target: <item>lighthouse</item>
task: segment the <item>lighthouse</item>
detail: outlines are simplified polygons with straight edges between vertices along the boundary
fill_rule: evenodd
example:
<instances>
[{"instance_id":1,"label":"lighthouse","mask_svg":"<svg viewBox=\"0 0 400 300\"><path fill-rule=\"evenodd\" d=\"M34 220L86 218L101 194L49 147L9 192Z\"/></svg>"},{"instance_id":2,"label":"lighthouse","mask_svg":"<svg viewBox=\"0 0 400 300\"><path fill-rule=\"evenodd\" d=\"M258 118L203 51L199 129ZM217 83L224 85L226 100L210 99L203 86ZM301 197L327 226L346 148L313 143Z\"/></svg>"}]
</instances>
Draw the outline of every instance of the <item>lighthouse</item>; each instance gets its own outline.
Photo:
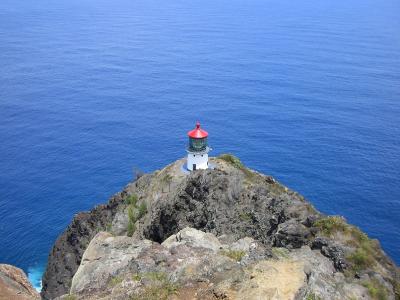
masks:
<instances>
[{"instance_id":1,"label":"lighthouse","mask_svg":"<svg viewBox=\"0 0 400 300\"><path fill-rule=\"evenodd\" d=\"M208 169L208 153L210 150L207 140L208 134L206 131L200 128L200 124L198 121L196 124L196 128L188 132L189 142L187 150L188 155L187 156L187 169L191 171L201 169Z\"/></svg>"}]
</instances>

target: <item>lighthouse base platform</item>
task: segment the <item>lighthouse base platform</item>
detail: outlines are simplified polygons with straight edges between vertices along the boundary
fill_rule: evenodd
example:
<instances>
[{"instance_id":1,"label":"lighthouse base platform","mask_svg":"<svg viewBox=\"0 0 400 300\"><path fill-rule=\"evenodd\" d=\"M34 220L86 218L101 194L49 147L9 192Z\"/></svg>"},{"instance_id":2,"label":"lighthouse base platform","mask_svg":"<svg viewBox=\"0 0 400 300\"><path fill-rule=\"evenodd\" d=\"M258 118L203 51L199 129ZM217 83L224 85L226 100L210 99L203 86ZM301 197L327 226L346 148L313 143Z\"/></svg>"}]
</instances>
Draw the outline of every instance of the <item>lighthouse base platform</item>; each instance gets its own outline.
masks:
<instances>
[{"instance_id":1,"label":"lighthouse base platform","mask_svg":"<svg viewBox=\"0 0 400 300\"><path fill-rule=\"evenodd\" d=\"M187 162L186 160L182 163L181 167L181 171L185 174L191 174L189 173L194 171L189 170L187 166ZM208 166L207 170L208 169L214 169L216 166L216 164L212 162L209 161ZM198 169L201 170L203 169Z\"/></svg>"}]
</instances>

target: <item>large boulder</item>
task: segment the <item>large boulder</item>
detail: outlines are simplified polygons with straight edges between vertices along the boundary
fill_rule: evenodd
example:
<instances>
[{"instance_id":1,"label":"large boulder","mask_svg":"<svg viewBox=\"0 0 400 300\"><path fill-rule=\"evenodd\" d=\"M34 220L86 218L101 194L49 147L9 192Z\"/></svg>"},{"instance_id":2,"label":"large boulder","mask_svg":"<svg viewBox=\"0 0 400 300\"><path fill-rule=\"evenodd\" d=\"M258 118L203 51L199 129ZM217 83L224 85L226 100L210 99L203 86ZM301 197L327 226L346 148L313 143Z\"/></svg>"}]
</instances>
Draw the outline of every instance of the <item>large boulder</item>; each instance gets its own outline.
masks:
<instances>
[{"instance_id":1,"label":"large boulder","mask_svg":"<svg viewBox=\"0 0 400 300\"><path fill-rule=\"evenodd\" d=\"M312 243L311 248L313 249L317 249L321 250L321 253L332 260L337 271L344 271L348 266L348 264L346 260L343 247L342 247L333 241L327 238L321 237L316 237Z\"/></svg>"},{"instance_id":2,"label":"large boulder","mask_svg":"<svg viewBox=\"0 0 400 300\"><path fill-rule=\"evenodd\" d=\"M80 265L73 278L70 291L72 294L81 293L82 291L89 292L103 290L106 286L109 280L117 276L122 272L135 267L130 264L138 257L141 252L149 250L153 243L147 240L137 241L130 237L124 236L114 236L106 232L99 232L92 240L84 254Z\"/></svg>"},{"instance_id":3,"label":"large boulder","mask_svg":"<svg viewBox=\"0 0 400 300\"><path fill-rule=\"evenodd\" d=\"M197 230L196 229L187 227L180 231L176 234L172 235L163 242L162 245L167 248L170 249L179 245L185 245L191 247L198 248L202 248L209 249L213 251L217 251L222 248L222 246L218 239L212 234Z\"/></svg>"},{"instance_id":4,"label":"large boulder","mask_svg":"<svg viewBox=\"0 0 400 300\"><path fill-rule=\"evenodd\" d=\"M299 248L304 245L308 243L309 238L311 234L309 228L300 223L293 219L292 219L279 225L274 237L274 245L278 247L293 248Z\"/></svg>"}]
</instances>

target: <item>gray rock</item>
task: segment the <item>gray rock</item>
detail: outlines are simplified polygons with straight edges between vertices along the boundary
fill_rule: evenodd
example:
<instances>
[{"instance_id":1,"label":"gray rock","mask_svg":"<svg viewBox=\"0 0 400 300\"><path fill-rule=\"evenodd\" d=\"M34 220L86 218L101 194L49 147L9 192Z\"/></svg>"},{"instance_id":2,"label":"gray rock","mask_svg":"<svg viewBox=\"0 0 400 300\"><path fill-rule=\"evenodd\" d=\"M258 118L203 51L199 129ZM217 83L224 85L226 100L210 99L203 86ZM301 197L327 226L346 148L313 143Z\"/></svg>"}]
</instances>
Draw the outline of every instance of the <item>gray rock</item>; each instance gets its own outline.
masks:
<instances>
[{"instance_id":1,"label":"gray rock","mask_svg":"<svg viewBox=\"0 0 400 300\"><path fill-rule=\"evenodd\" d=\"M297 297L300 300L312 295L316 299L332 300L351 299L353 296L356 299L369 299L369 297L359 298L358 295L365 295L366 289L360 284L352 283L346 281L342 273L337 273L331 260L324 256L317 250L311 250L309 246L304 246L290 252L289 257L293 259L302 261L304 265L304 271L306 275L306 280L303 287L299 291Z\"/></svg>"},{"instance_id":2,"label":"gray rock","mask_svg":"<svg viewBox=\"0 0 400 300\"><path fill-rule=\"evenodd\" d=\"M310 236L310 230L302 224L297 222L297 221L293 219L279 225L277 231L274 236L274 246L280 247L293 248L299 248L303 245L307 244Z\"/></svg>"},{"instance_id":3,"label":"gray rock","mask_svg":"<svg viewBox=\"0 0 400 300\"><path fill-rule=\"evenodd\" d=\"M341 271L345 270L348 266L348 264L345 258L345 253L344 249L333 241L323 237L316 237L312 243L312 249L317 249L321 250L321 253L332 260L336 269L337 270Z\"/></svg>"},{"instance_id":4,"label":"gray rock","mask_svg":"<svg viewBox=\"0 0 400 300\"><path fill-rule=\"evenodd\" d=\"M84 292L92 292L104 289L110 280L123 271L132 268L131 263L144 251L149 250L153 243L147 240L134 240L133 238L125 236L114 236L106 232L100 232L93 238L84 254L80 265L73 278L70 291L71 294L78 294Z\"/></svg>"},{"instance_id":5,"label":"gray rock","mask_svg":"<svg viewBox=\"0 0 400 300\"><path fill-rule=\"evenodd\" d=\"M203 232L192 228L187 227L176 234L171 236L165 240L162 244L166 248L170 249L179 245L186 245L190 247L198 248L202 248L209 249L213 251L221 250L222 246L218 239L212 234Z\"/></svg>"}]
</instances>

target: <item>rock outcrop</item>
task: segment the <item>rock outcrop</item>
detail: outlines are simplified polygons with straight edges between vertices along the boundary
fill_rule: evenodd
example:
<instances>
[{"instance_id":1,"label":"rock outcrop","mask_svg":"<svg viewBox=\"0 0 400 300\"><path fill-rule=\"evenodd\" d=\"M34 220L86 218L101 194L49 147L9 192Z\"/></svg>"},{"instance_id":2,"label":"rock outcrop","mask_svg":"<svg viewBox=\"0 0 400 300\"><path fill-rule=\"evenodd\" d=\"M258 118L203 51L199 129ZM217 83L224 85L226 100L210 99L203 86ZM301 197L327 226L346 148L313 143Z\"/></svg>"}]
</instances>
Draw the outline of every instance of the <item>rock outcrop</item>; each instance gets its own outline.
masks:
<instances>
[{"instance_id":1,"label":"rock outcrop","mask_svg":"<svg viewBox=\"0 0 400 300\"><path fill-rule=\"evenodd\" d=\"M16 267L10 265L4 264L0 264L0 299L3 300L18 300L39 299L39 293L33 288L28 279L25 273L20 269Z\"/></svg>"},{"instance_id":2,"label":"rock outcrop","mask_svg":"<svg viewBox=\"0 0 400 300\"><path fill-rule=\"evenodd\" d=\"M53 247L51 252L48 257L48 264L42 280L42 290L41 294L44 299L51 299L68 292L70 287L72 278L80 264L82 256L87 246L96 233L106 229L107 224L111 222L124 196L123 192L112 197L107 205L100 205L95 208L89 213L80 213L75 216L72 222L63 234L58 238Z\"/></svg>"},{"instance_id":3,"label":"rock outcrop","mask_svg":"<svg viewBox=\"0 0 400 300\"><path fill-rule=\"evenodd\" d=\"M70 293L78 298L87 299L124 299L128 298L139 299L162 299L169 296L175 299L193 299L197 297L203 299L257 299L266 295L286 299L293 299L304 284L306 276L303 270L303 262L290 258L278 260L270 259L263 246L252 239L248 238L229 244L222 243L212 234L203 232L192 228L185 228L160 244L156 242L128 237L115 237L108 233L101 232L93 239L83 257L81 265L73 278Z\"/></svg>"},{"instance_id":4,"label":"rock outcrop","mask_svg":"<svg viewBox=\"0 0 400 300\"><path fill-rule=\"evenodd\" d=\"M380 247L378 242L370 239L355 227L347 224L342 218L325 216L317 211L303 197L280 184L273 178L248 169L242 165L238 159L228 155L212 159L216 167L212 170L199 170L186 175L181 169L184 160L178 161L159 171L141 177L111 199L108 204L97 207L91 212L77 215L66 231L60 236L52 250L44 278L42 295L44 299L51 299L71 293L78 298L126 299L122 295L129 295L133 300L153 295L160 298L183 299L258 299L263 295L264 299L319 299L373 299L379 297L394 299L399 287L399 270Z\"/></svg>"}]
</instances>

